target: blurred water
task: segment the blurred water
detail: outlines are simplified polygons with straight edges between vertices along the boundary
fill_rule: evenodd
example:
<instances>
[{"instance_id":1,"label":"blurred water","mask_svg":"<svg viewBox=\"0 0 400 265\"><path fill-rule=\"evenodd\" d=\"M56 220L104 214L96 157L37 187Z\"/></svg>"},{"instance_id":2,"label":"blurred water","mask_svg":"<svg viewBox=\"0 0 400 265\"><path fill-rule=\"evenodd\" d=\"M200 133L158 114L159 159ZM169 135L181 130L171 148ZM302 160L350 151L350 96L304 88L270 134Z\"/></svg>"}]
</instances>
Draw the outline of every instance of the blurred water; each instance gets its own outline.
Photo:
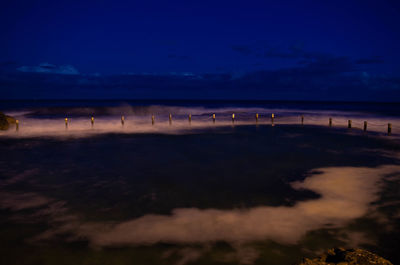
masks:
<instances>
[{"instance_id":1,"label":"blurred water","mask_svg":"<svg viewBox=\"0 0 400 265\"><path fill-rule=\"evenodd\" d=\"M274 114L274 125L281 124L301 124L301 116L305 125L312 125L327 126L331 117L333 127L347 127L348 120L352 120L352 127L356 129L363 129L364 121L368 122L368 131L383 133L387 132L388 123L391 123L393 135L399 135L400 127L399 104L367 103L329 103L307 102L276 102L194 101L129 101L125 102L115 101L8 101L1 104L6 113L15 117L19 120L19 130L17 135L14 130L2 131L0 135L14 137L51 136L70 136L81 137L101 133L158 133L173 134L192 133L197 129L232 125L232 114L235 114L235 125L271 124L271 115ZM124 127L121 123L121 116L125 117ZM216 114L216 123L212 119L212 114ZM67 129L64 119L68 117L68 127ZM154 124L151 123L153 114L155 118ZM94 117L94 124L91 123L91 117ZM173 121L169 122L170 113ZM191 115L191 122L189 122L189 115ZM257 113L259 118L255 119Z\"/></svg>"},{"instance_id":2,"label":"blurred water","mask_svg":"<svg viewBox=\"0 0 400 265\"><path fill-rule=\"evenodd\" d=\"M125 104L104 102L93 106L86 102L64 102L54 106L31 103L24 105L9 105L5 112L16 114L21 121L20 131L12 130L0 134L0 234L0 264L292 264L306 256L313 256L333 246L364 247L389 259L395 264L400 261L397 249L400 232L400 145L397 138L371 132L366 134L359 130L347 130L346 119L351 116L354 121L396 122L397 117L385 114L381 111L367 111L360 109L330 109L319 105L319 109L297 105L293 108L261 105L257 103L212 103L183 106L179 104ZM329 128L326 121L329 116L342 123ZM276 126L271 126L270 115L276 113ZM305 115L305 126L300 126L299 115ZM63 117L71 117L66 131ZM210 119L212 113L218 114L216 124ZM125 115L126 123L122 127L119 115ZM255 123L254 113L260 113L259 124ZM156 125L151 124L151 113L156 115ZM93 129L90 122L90 115L96 115ZM230 118L233 111L237 119L233 125ZM173 113L172 125L168 121L168 113ZM192 124L188 122L187 113L192 113Z\"/></svg>"}]
</instances>

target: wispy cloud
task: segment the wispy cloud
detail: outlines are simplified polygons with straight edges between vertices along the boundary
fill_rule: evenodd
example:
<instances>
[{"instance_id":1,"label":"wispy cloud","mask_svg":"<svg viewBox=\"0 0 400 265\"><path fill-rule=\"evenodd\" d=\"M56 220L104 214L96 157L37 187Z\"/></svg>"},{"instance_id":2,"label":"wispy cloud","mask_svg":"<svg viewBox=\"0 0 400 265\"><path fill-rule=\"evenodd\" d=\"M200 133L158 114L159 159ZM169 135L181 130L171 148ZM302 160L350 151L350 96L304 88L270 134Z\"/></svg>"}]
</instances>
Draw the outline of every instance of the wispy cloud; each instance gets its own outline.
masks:
<instances>
[{"instance_id":1,"label":"wispy cloud","mask_svg":"<svg viewBox=\"0 0 400 265\"><path fill-rule=\"evenodd\" d=\"M170 53L169 55L168 53L168 58L172 59L181 60L189 60L190 58L189 56L185 55L179 55L174 53Z\"/></svg>"},{"instance_id":2,"label":"wispy cloud","mask_svg":"<svg viewBox=\"0 0 400 265\"><path fill-rule=\"evenodd\" d=\"M42 63L37 66L22 66L16 69L19 71L23 72L42 73L57 74L74 75L78 75L79 71L74 67L70 65L61 65L59 66L47 63Z\"/></svg>"},{"instance_id":3,"label":"wispy cloud","mask_svg":"<svg viewBox=\"0 0 400 265\"><path fill-rule=\"evenodd\" d=\"M384 63L384 60L380 57L373 57L369 58L361 58L355 61L356 64L380 64Z\"/></svg>"},{"instance_id":4,"label":"wispy cloud","mask_svg":"<svg viewBox=\"0 0 400 265\"><path fill-rule=\"evenodd\" d=\"M254 51L252 47L247 45L234 45L230 48L235 51L243 55L249 55L253 53Z\"/></svg>"},{"instance_id":5,"label":"wispy cloud","mask_svg":"<svg viewBox=\"0 0 400 265\"><path fill-rule=\"evenodd\" d=\"M159 73L127 73L119 75L107 75L101 76L80 74L73 66L58 66L47 64L32 67L24 66L20 67L16 73L4 72L0 75L0 86L4 89L3 97L8 98L32 97L39 98L81 98L87 95L98 98L119 98L123 97L154 98L181 98L183 94L185 98L203 98L245 99L314 100L347 100L364 101L373 99L379 101L400 101L400 79L396 74L384 75L379 75L368 72L363 68L362 64L378 62L375 58L356 61L350 57L306 52L299 48L291 48L292 52L268 51L268 56L280 56L284 58L294 58L293 65L273 70L259 68L260 70L237 74L227 72L223 73L203 73L181 72ZM247 48L243 47L237 48L247 54ZM37 75L30 73L42 73L39 79ZM261 59L266 57L257 57L257 60ZM96 95L92 92L95 87ZM260 56L267 56L261 52Z\"/></svg>"},{"instance_id":6,"label":"wispy cloud","mask_svg":"<svg viewBox=\"0 0 400 265\"><path fill-rule=\"evenodd\" d=\"M312 60L325 58L330 56L329 54L318 52L311 52L304 49L303 45L296 44L290 45L283 45L261 44L263 45L257 44L259 45L235 45L231 46L232 50L241 54L247 56L251 55L260 58L275 58L284 59L307 60Z\"/></svg>"}]
</instances>

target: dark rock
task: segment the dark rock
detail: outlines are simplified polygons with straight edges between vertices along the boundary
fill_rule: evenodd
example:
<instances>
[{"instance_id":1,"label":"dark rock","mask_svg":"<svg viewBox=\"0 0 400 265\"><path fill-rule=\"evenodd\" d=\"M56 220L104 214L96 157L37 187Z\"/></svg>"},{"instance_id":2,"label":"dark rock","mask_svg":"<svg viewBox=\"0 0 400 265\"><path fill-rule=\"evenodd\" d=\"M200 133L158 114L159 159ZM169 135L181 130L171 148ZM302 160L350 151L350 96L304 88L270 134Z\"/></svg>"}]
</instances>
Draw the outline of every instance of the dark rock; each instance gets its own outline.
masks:
<instances>
[{"instance_id":1,"label":"dark rock","mask_svg":"<svg viewBox=\"0 0 400 265\"><path fill-rule=\"evenodd\" d=\"M391 262L377 255L365 250L359 249L353 249L335 248L329 250L319 258L310 259L306 258L298 265L332 265L336 264L345 265L393 265Z\"/></svg>"},{"instance_id":2,"label":"dark rock","mask_svg":"<svg viewBox=\"0 0 400 265\"><path fill-rule=\"evenodd\" d=\"M16 122L16 121L13 117L9 116L6 115L0 112L0 130L7 130L9 128L10 124L15 124Z\"/></svg>"}]
</instances>

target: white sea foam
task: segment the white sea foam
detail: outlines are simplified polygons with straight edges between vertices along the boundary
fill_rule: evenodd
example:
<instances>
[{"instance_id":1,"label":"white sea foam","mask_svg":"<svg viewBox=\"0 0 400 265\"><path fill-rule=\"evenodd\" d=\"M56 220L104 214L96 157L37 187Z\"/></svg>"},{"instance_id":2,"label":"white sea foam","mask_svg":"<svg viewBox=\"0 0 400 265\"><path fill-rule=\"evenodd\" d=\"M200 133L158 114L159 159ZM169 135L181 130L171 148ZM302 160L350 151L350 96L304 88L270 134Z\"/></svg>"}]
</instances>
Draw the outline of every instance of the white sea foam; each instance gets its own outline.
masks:
<instances>
[{"instance_id":1,"label":"white sea foam","mask_svg":"<svg viewBox=\"0 0 400 265\"><path fill-rule=\"evenodd\" d=\"M364 244L375 244L374 240L361 231L352 231L345 227L353 221L365 216L373 219L377 212L373 202L377 201L384 186L384 180L398 178L400 174L400 165L387 165L374 168L362 167L335 167L314 169L304 181L291 183L293 189L307 189L319 194L320 198L297 202L294 206L262 206L245 209L232 209L228 210L188 208L175 209L168 215L147 214L141 217L120 222L85 221L84 213L75 213L68 206L67 202L46 197L40 194L31 192L20 193L0 191L0 209L9 209L14 212L13 220L19 222L40 222L47 221L51 228L29 240L30 243L42 243L48 240L60 239L59 234L65 240L70 241L86 239L95 248L107 247L149 245L160 243L170 243L178 245L169 252L165 252L162 257L167 258L172 254L180 257L177 264L184 264L198 259L208 251L210 245L218 241L224 241L230 244L236 251L219 258L222 260L247 264L253 264L260 253L248 243L267 240L290 245L297 244L309 232L325 228L329 229L336 228L339 232L336 237L349 247L358 247ZM20 178L10 182L2 182L2 189L16 181L24 181ZM31 215L17 214L30 208ZM194 244L204 247L190 248L186 244ZM382 228L390 227L389 219ZM27 178L30 173L26 172L23 178Z\"/></svg>"},{"instance_id":2,"label":"white sea foam","mask_svg":"<svg viewBox=\"0 0 400 265\"><path fill-rule=\"evenodd\" d=\"M48 203L49 207L47 211L39 210L48 214L49 222L54 227L39 236L35 240L45 240L50 239L59 234L71 234L70 240L77 238L87 238L93 246L142 245L149 245L162 242L179 244L196 243L210 243L218 241L225 241L234 244L239 244L267 239L284 244L295 244L310 231L326 228L340 228L358 218L365 216L376 209L370 204L379 199L379 193L384 185L382 181L387 176L400 175L400 165L388 165L374 168L362 167L333 167L316 169L304 181L291 183L294 189L305 189L313 191L319 194L321 198L298 202L293 206L262 206L245 209L233 209L229 210L211 209L185 208L174 209L169 215L148 214L135 219L111 223L81 221L80 217L69 214L65 208L65 204L61 204L61 211L54 206L58 202L53 199L46 198L38 194L29 193L25 194L5 193L0 198L0 208L8 208L16 211L30 207L35 208ZM27 204L22 201L23 198L29 198L35 203Z\"/></svg>"},{"instance_id":3,"label":"white sea foam","mask_svg":"<svg viewBox=\"0 0 400 265\"><path fill-rule=\"evenodd\" d=\"M318 110L282 109L254 108L242 108L232 107L218 108L163 106L151 106L137 109L129 106L107 108L100 112L106 115L95 116L95 121L92 127L89 113L95 113L97 109L89 108L75 108L71 110L65 110L73 117L68 117L68 129L65 125L64 117L51 117L52 110L42 111L46 118L37 118L41 116L31 116L29 111L14 113L19 120L19 131L12 127L6 131L0 131L0 137L39 137L43 136L56 137L87 137L98 134L113 133L131 134L140 133L183 134L198 132L203 129L227 126L232 126L231 114L235 112L235 126L256 124L255 113L259 114L258 125L271 125L271 113L275 114L274 125L286 124L293 125L298 125L302 122L300 116L304 114L304 125L328 126L329 117L333 118L333 127L347 127L348 120L352 120L352 127L356 130L363 129L363 121L368 121L368 131L383 133L387 132L387 124L391 122L393 135L397 135L400 130L400 118L386 117L355 112ZM155 124L151 123L151 113L155 114ZM212 113L216 113L216 122L212 123ZM121 125L121 115L125 116L125 125ZM170 124L168 118L170 112L172 116L172 123ZM189 124L188 115L192 114L192 120Z\"/></svg>"},{"instance_id":4,"label":"white sea foam","mask_svg":"<svg viewBox=\"0 0 400 265\"><path fill-rule=\"evenodd\" d=\"M101 232L93 230L90 224L82 227L81 234L89 237L93 244L101 246L136 244L152 244L162 242L185 243L200 243L220 241L235 242L248 242L268 239L285 244L296 244L308 231L329 227L340 227L353 220L367 214L370 204L378 199L378 193L381 188L380 181L383 176L392 173L400 173L400 166L384 166L376 168L338 167L317 169L320 174L311 175L302 182L292 183L294 189L309 189L321 195L319 199L300 202L291 207L283 206L278 207L262 206L242 210L237 209L229 210L186 208L174 210L171 215L148 215L132 220L103 227Z\"/></svg>"}]
</instances>

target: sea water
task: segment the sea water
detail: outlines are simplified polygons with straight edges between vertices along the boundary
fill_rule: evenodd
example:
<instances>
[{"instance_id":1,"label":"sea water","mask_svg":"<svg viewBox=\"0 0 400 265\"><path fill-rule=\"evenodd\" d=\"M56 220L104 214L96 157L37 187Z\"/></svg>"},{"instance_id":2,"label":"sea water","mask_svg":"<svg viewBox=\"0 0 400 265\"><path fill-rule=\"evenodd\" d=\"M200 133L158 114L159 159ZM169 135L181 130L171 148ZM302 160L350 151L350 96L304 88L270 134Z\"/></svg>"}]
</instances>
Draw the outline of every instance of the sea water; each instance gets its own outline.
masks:
<instances>
[{"instance_id":1,"label":"sea water","mask_svg":"<svg viewBox=\"0 0 400 265\"><path fill-rule=\"evenodd\" d=\"M398 264L400 259L397 249L400 236L400 146L398 139L399 106L395 104L358 103L187 101L2 101L0 109L21 121L18 131L14 127L0 133L0 232L1 264L293 264L305 257L313 257L334 246L359 247L372 251ZM387 135L387 123L393 126L392 135ZM368 131L363 131L363 120L368 121ZM348 119L352 119L352 129L347 128ZM333 119L333 126L329 127L328 118ZM153 114L156 122L150 122ZM211 114L216 114L215 123Z\"/></svg>"}]
</instances>

